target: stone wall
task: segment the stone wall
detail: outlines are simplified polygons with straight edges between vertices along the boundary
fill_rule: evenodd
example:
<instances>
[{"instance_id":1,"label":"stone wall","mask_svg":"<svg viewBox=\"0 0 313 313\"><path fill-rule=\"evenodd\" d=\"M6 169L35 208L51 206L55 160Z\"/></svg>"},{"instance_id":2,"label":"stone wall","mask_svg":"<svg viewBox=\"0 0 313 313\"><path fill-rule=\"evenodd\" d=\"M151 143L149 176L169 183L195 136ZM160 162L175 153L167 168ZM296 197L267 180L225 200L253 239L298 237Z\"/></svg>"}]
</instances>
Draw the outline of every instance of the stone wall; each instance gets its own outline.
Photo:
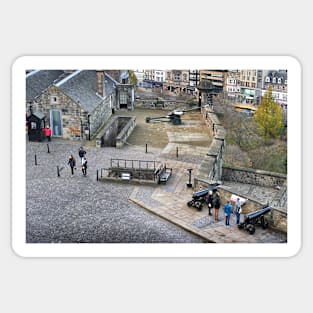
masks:
<instances>
[{"instance_id":1,"label":"stone wall","mask_svg":"<svg viewBox=\"0 0 313 313\"><path fill-rule=\"evenodd\" d=\"M208 152L200 166L199 170L195 173L194 184L196 189L200 187L202 183L207 184L216 182L220 182L222 178L222 169L223 165L226 146L225 140L226 132L216 115L208 107L202 108L202 114L206 124L208 125L209 132L213 138L212 142L209 148L208 147Z\"/></svg>"},{"instance_id":2,"label":"stone wall","mask_svg":"<svg viewBox=\"0 0 313 313\"><path fill-rule=\"evenodd\" d=\"M136 125L136 118L127 116L116 116L113 120L104 127L104 129L99 132L96 139L96 147L103 147L110 146L112 147L121 148L124 144L132 132Z\"/></svg>"},{"instance_id":3,"label":"stone wall","mask_svg":"<svg viewBox=\"0 0 313 313\"><path fill-rule=\"evenodd\" d=\"M270 172L264 171L245 168L233 167L229 167L223 166L222 180L228 181L232 181L240 183L257 185L261 186L270 187L284 186L286 179L286 175Z\"/></svg>"},{"instance_id":4,"label":"stone wall","mask_svg":"<svg viewBox=\"0 0 313 313\"><path fill-rule=\"evenodd\" d=\"M125 143L127 139L130 135L134 129L136 125L136 118L134 117L130 118L128 117L126 121L126 122L118 133L117 137L116 138L116 148L121 148Z\"/></svg>"}]
</instances>

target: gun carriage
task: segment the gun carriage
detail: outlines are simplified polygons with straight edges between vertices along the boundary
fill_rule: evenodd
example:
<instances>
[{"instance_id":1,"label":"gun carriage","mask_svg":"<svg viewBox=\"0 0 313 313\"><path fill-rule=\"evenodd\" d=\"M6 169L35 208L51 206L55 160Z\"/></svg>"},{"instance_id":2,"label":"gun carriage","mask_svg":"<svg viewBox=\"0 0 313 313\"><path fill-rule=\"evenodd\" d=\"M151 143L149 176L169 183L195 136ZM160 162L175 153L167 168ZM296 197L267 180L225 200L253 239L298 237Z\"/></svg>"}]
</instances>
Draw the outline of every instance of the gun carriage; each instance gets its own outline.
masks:
<instances>
[{"instance_id":1,"label":"gun carriage","mask_svg":"<svg viewBox=\"0 0 313 313\"><path fill-rule=\"evenodd\" d=\"M200 211L201 209L202 211L203 204L206 202L209 191L216 191L217 189L218 184L215 184L207 188L193 193L192 198L191 200L187 202L188 207L193 207Z\"/></svg>"},{"instance_id":2,"label":"gun carriage","mask_svg":"<svg viewBox=\"0 0 313 313\"><path fill-rule=\"evenodd\" d=\"M184 114L189 112L198 110L198 111L202 108L197 106L198 107L192 107L194 108L180 110L180 109L175 110L169 113L165 116L153 117L146 117L146 123L157 122L169 122L173 124L174 125L180 125L182 124L181 117Z\"/></svg>"},{"instance_id":3,"label":"gun carriage","mask_svg":"<svg viewBox=\"0 0 313 313\"><path fill-rule=\"evenodd\" d=\"M245 215L244 222L238 224L238 228L247 230L250 234L254 234L255 232L255 226L257 225L261 225L263 229L269 228L268 227L268 223L265 219L264 215L271 211L271 207L265 207L261 209L250 213L249 213Z\"/></svg>"}]
</instances>

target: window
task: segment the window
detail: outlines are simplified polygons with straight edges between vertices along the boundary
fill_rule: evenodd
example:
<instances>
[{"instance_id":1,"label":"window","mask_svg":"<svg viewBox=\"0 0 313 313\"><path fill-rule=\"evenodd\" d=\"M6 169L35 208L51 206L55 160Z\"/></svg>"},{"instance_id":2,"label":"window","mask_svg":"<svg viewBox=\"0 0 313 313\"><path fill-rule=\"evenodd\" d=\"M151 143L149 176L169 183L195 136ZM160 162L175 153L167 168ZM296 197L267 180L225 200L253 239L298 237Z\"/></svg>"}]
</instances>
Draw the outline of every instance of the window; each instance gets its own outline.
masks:
<instances>
[{"instance_id":1,"label":"window","mask_svg":"<svg viewBox=\"0 0 313 313\"><path fill-rule=\"evenodd\" d=\"M127 102L128 96L127 91L121 91L120 94L120 104L127 104Z\"/></svg>"},{"instance_id":2,"label":"window","mask_svg":"<svg viewBox=\"0 0 313 313\"><path fill-rule=\"evenodd\" d=\"M287 80L285 80L285 85L287 85Z\"/></svg>"},{"instance_id":3,"label":"window","mask_svg":"<svg viewBox=\"0 0 313 313\"><path fill-rule=\"evenodd\" d=\"M52 95L50 99L50 103L53 104L58 104L58 97L56 95Z\"/></svg>"},{"instance_id":4,"label":"window","mask_svg":"<svg viewBox=\"0 0 313 313\"><path fill-rule=\"evenodd\" d=\"M265 80L265 82L269 83L270 81L270 77L267 76Z\"/></svg>"},{"instance_id":5,"label":"window","mask_svg":"<svg viewBox=\"0 0 313 313\"><path fill-rule=\"evenodd\" d=\"M278 83L281 84L281 78L278 78Z\"/></svg>"},{"instance_id":6,"label":"window","mask_svg":"<svg viewBox=\"0 0 313 313\"><path fill-rule=\"evenodd\" d=\"M272 82L275 83L276 83L276 79L277 78L273 77Z\"/></svg>"}]
</instances>

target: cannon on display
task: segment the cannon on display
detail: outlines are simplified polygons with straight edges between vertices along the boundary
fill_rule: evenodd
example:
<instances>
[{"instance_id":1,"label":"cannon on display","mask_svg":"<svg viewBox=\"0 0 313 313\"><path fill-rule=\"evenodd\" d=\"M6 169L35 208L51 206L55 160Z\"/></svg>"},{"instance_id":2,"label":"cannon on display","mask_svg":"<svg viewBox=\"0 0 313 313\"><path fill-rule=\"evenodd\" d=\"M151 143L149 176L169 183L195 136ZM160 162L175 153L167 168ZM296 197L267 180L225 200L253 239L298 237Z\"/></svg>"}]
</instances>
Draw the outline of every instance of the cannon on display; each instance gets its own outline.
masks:
<instances>
[{"instance_id":1,"label":"cannon on display","mask_svg":"<svg viewBox=\"0 0 313 313\"><path fill-rule=\"evenodd\" d=\"M182 124L181 117L184 114L193 111L200 111L201 109L202 108L198 106L188 109L177 109L169 113L165 116L153 117L146 117L146 123L157 122L169 122L173 124L174 125L180 125Z\"/></svg>"},{"instance_id":2,"label":"cannon on display","mask_svg":"<svg viewBox=\"0 0 313 313\"><path fill-rule=\"evenodd\" d=\"M271 211L270 207L267 206L259 210L249 213L245 215L244 222L238 224L238 228L247 230L250 234L254 234L255 232L255 226L257 225L261 225L264 230L268 227L268 223L265 219L264 215Z\"/></svg>"},{"instance_id":3,"label":"cannon on display","mask_svg":"<svg viewBox=\"0 0 313 313\"><path fill-rule=\"evenodd\" d=\"M192 198L191 200L187 202L188 207L193 207L200 211L201 209L202 211L203 203L207 202L206 201L207 197L210 190L212 191L216 191L217 189L218 184L215 184L207 188L193 193Z\"/></svg>"}]
</instances>

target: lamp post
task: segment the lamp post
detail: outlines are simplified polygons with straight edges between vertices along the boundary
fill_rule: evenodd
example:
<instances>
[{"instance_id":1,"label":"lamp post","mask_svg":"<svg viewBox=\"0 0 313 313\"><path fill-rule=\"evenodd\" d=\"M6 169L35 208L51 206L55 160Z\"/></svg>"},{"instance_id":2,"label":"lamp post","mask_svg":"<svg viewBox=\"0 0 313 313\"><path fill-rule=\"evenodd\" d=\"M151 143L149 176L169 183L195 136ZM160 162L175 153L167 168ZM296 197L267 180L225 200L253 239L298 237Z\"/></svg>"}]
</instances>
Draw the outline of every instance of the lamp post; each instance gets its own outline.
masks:
<instances>
[{"instance_id":1,"label":"lamp post","mask_svg":"<svg viewBox=\"0 0 313 313\"><path fill-rule=\"evenodd\" d=\"M88 116L88 139L90 142L90 114L88 114L87 118Z\"/></svg>"},{"instance_id":2,"label":"lamp post","mask_svg":"<svg viewBox=\"0 0 313 313\"><path fill-rule=\"evenodd\" d=\"M189 173L189 182L187 183L187 187L190 187L188 188L192 187L191 178L191 173L193 169L189 168L190 169L187 169Z\"/></svg>"}]
</instances>

